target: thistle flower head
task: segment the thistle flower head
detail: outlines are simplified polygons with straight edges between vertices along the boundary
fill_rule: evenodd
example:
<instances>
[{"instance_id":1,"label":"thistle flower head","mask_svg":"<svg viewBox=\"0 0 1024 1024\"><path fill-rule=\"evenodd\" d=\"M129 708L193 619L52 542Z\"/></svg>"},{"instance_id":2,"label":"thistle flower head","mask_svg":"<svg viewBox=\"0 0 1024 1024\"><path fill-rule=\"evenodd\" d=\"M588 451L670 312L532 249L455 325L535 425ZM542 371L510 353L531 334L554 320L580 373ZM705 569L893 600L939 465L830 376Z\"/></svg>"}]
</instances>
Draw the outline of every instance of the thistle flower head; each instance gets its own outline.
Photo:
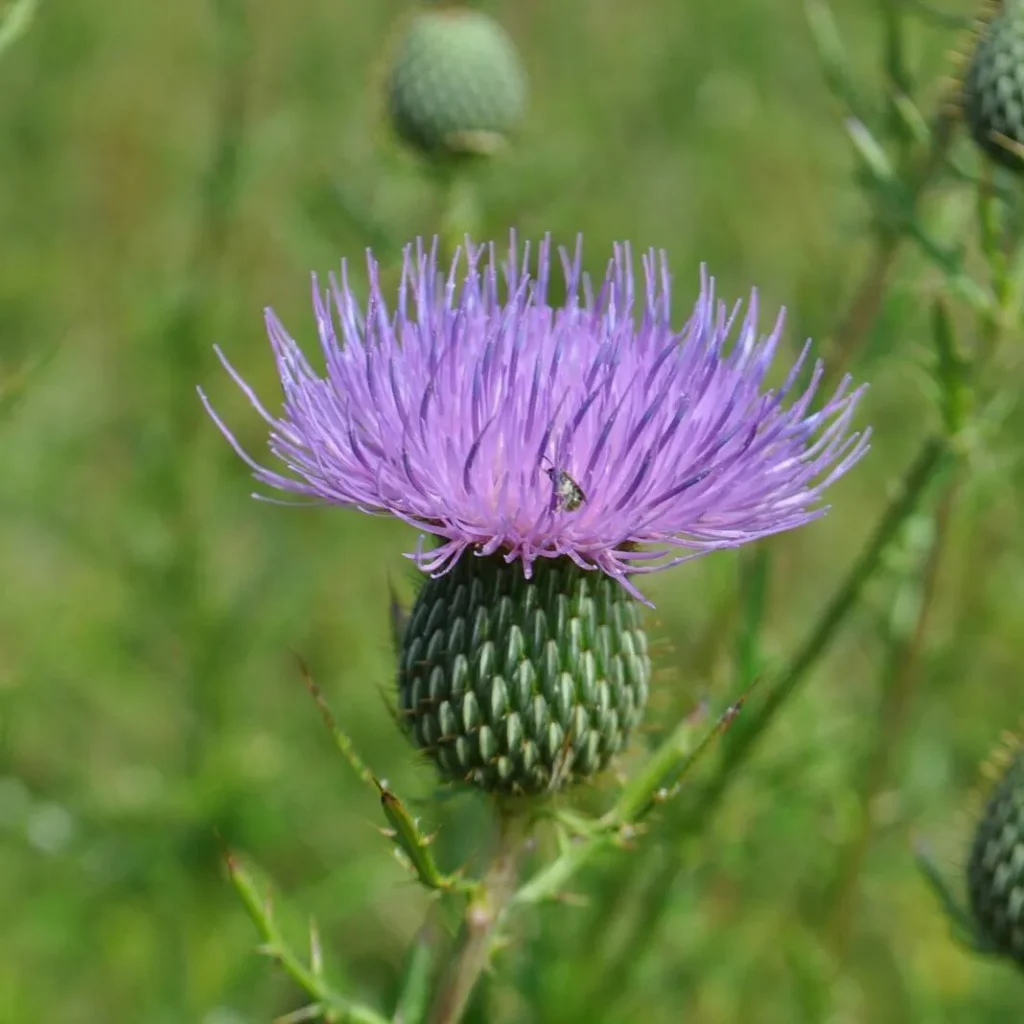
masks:
<instances>
[{"instance_id":1,"label":"thistle flower head","mask_svg":"<svg viewBox=\"0 0 1024 1024\"><path fill-rule=\"evenodd\" d=\"M809 355L809 342L779 387L767 387L765 378L781 337L782 314L768 336L759 335L756 292L743 315L716 300L713 281L702 274L696 305L681 329L672 326L669 273L664 255L646 254L638 282L628 246L617 247L597 289L581 268L581 251L559 253L566 297L556 308L547 301L553 254L548 240L539 245L532 273L530 245L520 249L514 237L503 264L492 247L467 246L445 275L439 273L436 248L408 247L393 313L382 294L378 264L368 257L369 297L364 310L354 295L345 265L325 294L314 279L313 302L326 373L317 372L271 311L265 317L285 397L280 414L270 413L221 354L227 369L270 426L269 447L286 471L263 467L246 454L200 392L213 418L263 486L313 500L396 516L438 540L430 551L421 545L410 555L427 574L444 575L466 552L520 563L527 580L539 558L567 558L584 570L600 570L640 598L631 577L803 525L823 513L822 492L865 454L869 433L850 432L858 395L846 379L819 408L811 408L823 367L812 367L806 387L797 387Z\"/></svg>"},{"instance_id":2,"label":"thistle flower head","mask_svg":"<svg viewBox=\"0 0 1024 1024\"><path fill-rule=\"evenodd\" d=\"M801 525L821 514L821 492L865 453L868 436L849 432L857 396L845 383L816 411L810 407L822 367L813 368L807 388L796 388L809 352L806 346L780 388L764 384L780 336L781 316L768 337L758 335L756 294L743 317L719 303L706 276L690 319L678 330L672 327L668 272L664 257L647 254L639 286L628 247L617 248L597 290L581 269L581 250L560 253L567 298L555 308L547 301L552 247L544 241L531 274L529 246L520 251L514 239L502 265L491 248L468 247L444 277L438 271L436 250L407 249L394 313L384 301L376 262L368 260L369 299L364 310L355 299L345 270L324 295L314 281L313 299L326 372L318 374L271 312L266 319L284 393L283 411L272 416L225 360L227 368L270 426L270 448L286 471L265 468L249 457L207 403L212 416L262 484L300 497L396 516L435 538L434 548L411 553L428 577L398 638L397 711L412 741L432 759L442 778L506 794L537 794L598 773L622 749L644 712L651 667L633 576Z\"/></svg>"}]
</instances>

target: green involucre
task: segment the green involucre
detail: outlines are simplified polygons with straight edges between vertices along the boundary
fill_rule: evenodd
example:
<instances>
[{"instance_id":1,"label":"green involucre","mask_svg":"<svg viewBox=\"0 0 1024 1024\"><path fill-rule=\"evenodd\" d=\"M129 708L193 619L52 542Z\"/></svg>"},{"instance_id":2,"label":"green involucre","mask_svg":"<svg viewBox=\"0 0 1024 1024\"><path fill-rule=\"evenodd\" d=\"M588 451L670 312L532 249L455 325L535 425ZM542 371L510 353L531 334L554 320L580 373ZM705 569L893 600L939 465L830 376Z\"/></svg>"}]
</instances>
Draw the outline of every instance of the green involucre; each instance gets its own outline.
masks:
<instances>
[{"instance_id":1,"label":"green involucre","mask_svg":"<svg viewBox=\"0 0 1024 1024\"><path fill-rule=\"evenodd\" d=\"M597 571L585 572L567 558L536 560L532 579L526 581L519 561L508 564L499 556L482 558L466 553L448 574L424 582L403 635L398 674L399 712L414 742L431 757L443 778L506 794L535 794L598 773L625 744L646 704L650 671L646 635L640 623L641 605L613 580Z\"/></svg>"},{"instance_id":2,"label":"green involucre","mask_svg":"<svg viewBox=\"0 0 1024 1024\"><path fill-rule=\"evenodd\" d=\"M971 911L980 937L988 948L1011 958L1024 968L1024 747L1018 751L999 781L987 804L974 836L967 873Z\"/></svg>"},{"instance_id":3,"label":"green involucre","mask_svg":"<svg viewBox=\"0 0 1024 1024\"><path fill-rule=\"evenodd\" d=\"M1015 171L1024 171L1024 141L1024 5L1018 0L1010 0L1003 9L984 29L971 60L964 83L963 96L964 115L975 142L995 161Z\"/></svg>"},{"instance_id":4,"label":"green involucre","mask_svg":"<svg viewBox=\"0 0 1024 1024\"><path fill-rule=\"evenodd\" d=\"M515 46L499 24L480 12L461 9L445 9L417 14L406 28L393 59L388 80L389 111L395 131L405 142L427 153L460 154L487 154L499 147L523 116L527 80Z\"/></svg>"}]
</instances>

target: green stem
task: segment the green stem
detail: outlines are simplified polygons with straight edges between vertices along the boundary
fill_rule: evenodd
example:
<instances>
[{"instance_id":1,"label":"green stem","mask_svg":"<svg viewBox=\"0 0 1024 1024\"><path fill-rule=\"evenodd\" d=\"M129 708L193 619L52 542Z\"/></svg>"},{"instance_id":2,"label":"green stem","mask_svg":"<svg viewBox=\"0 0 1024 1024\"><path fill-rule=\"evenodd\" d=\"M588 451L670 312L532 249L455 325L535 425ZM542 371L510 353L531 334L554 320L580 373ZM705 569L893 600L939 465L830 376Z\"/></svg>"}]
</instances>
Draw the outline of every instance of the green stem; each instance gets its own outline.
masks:
<instances>
[{"instance_id":1,"label":"green stem","mask_svg":"<svg viewBox=\"0 0 1024 1024\"><path fill-rule=\"evenodd\" d=\"M430 1024L457 1024L462 1019L477 981L489 963L492 946L496 931L515 889L528 821L519 810L502 807L500 811L500 836L492 861L478 891L468 903L454 956L440 983L427 1019Z\"/></svg>"},{"instance_id":2,"label":"green stem","mask_svg":"<svg viewBox=\"0 0 1024 1024\"><path fill-rule=\"evenodd\" d=\"M628 992L628 986L624 983L630 964L644 962L644 952L655 940L662 915L671 902L670 894L679 874L682 856L676 849L652 848L648 860L648 880L637 885L623 887L628 899L621 901L614 919L628 918L629 930L607 928L596 933L601 945L595 952L593 972L594 983L573 1019L584 1021L612 1019L611 1011Z\"/></svg>"},{"instance_id":3,"label":"green stem","mask_svg":"<svg viewBox=\"0 0 1024 1024\"><path fill-rule=\"evenodd\" d=\"M932 180L944 164L952 136L951 123L947 114L941 112L934 118L931 145L917 164L904 170L906 185L906 213L901 223L894 225L879 224L874 249L867 269L841 322L832 339L825 377L819 393L827 394L843 376L853 358L862 347L867 335L878 316L891 272L907 235L906 226L913 218L919 204Z\"/></svg>"},{"instance_id":4,"label":"green stem","mask_svg":"<svg viewBox=\"0 0 1024 1024\"><path fill-rule=\"evenodd\" d=\"M536 874L515 892L512 902L517 906L529 905L556 899L564 891L568 882L600 853L612 848L615 843L614 833L607 832L571 846L569 850Z\"/></svg>"},{"instance_id":5,"label":"green stem","mask_svg":"<svg viewBox=\"0 0 1024 1024\"><path fill-rule=\"evenodd\" d=\"M212 0L221 38L221 76L216 106L215 137L201 192L196 231L184 276L185 285L170 314L165 334L169 382L169 446L161 466L162 504L175 537L172 558L158 584L163 599L175 604L182 672L191 690L193 714L186 748L187 770L196 775L201 769L207 736L220 725L220 694L212 679L217 659L212 647L217 625L209 621L199 571L201 557L190 489L188 460L204 423L196 408L195 385L201 381L209 347L202 337L203 313L220 270L227 247L230 224L239 190L246 103L246 67L249 53L244 5L240 0Z\"/></svg>"},{"instance_id":6,"label":"green stem","mask_svg":"<svg viewBox=\"0 0 1024 1024\"><path fill-rule=\"evenodd\" d=\"M942 437L932 437L925 442L903 479L900 489L884 513L868 543L806 640L779 678L765 686L768 695L760 707L741 717L727 739L725 760L711 789L716 795L709 803L714 803L734 770L746 760L774 717L826 650L840 626L859 599L863 587L874 574L903 525L918 506L930 484L950 464L952 453L948 441Z\"/></svg>"},{"instance_id":7,"label":"green stem","mask_svg":"<svg viewBox=\"0 0 1024 1024\"><path fill-rule=\"evenodd\" d=\"M659 747L650 759L627 784L614 807L600 819L600 824L609 827L632 825L644 818L652 809L675 795L683 780L698 760L708 752L714 742L732 725L746 700L745 696L729 707L710 728L705 729L702 738L695 740L701 725L702 716L698 713L686 717Z\"/></svg>"},{"instance_id":8,"label":"green stem","mask_svg":"<svg viewBox=\"0 0 1024 1024\"><path fill-rule=\"evenodd\" d=\"M464 244L466 236L474 237L478 232L480 218L476 195L475 183L472 178L473 166L462 160L448 159L439 162L431 169L438 193L438 206L436 220L436 233L439 239L439 264L443 268L450 266L457 249Z\"/></svg>"},{"instance_id":9,"label":"green stem","mask_svg":"<svg viewBox=\"0 0 1024 1024\"><path fill-rule=\"evenodd\" d=\"M877 317L884 297L889 276L903 241L902 234L883 230L878 236L868 267L860 282L845 316L831 342L825 376L820 390L820 394L828 394L843 376L853 358L862 347L866 337Z\"/></svg>"},{"instance_id":10,"label":"green stem","mask_svg":"<svg viewBox=\"0 0 1024 1024\"><path fill-rule=\"evenodd\" d=\"M856 889L875 830L874 803L887 778L894 751L904 733L918 675L917 671L933 609L938 573L947 540L956 492L955 480L944 492L934 517L934 536L926 558L922 577L918 611L910 637L894 648L877 722L877 738L866 768L859 798L859 823L857 833L840 855L833 897L823 902L829 909L829 922L826 930L834 953L841 958L846 948L854 910Z\"/></svg>"},{"instance_id":11,"label":"green stem","mask_svg":"<svg viewBox=\"0 0 1024 1024\"><path fill-rule=\"evenodd\" d=\"M945 437L927 439L903 478L901 486L884 513L867 545L789 665L777 678L761 685L770 694L758 710L744 711L726 738L736 737L734 743L726 743L727 754L713 779L701 790L690 813L681 814L671 838L674 845L655 870L643 893L633 899L640 906L629 935L619 946L636 962L642 961L645 949L656 939L659 924L670 903L666 896L679 873L683 855L683 840L699 833L737 774L736 770L749 756L777 712L817 662L856 603L864 586L877 570L887 551L935 478L946 468L953 454ZM601 973L606 978L615 971L615 963L608 963Z\"/></svg>"},{"instance_id":12,"label":"green stem","mask_svg":"<svg viewBox=\"0 0 1024 1024\"><path fill-rule=\"evenodd\" d=\"M273 917L268 898L260 892L250 871L231 852L225 852L225 863L231 880L242 899L263 942L261 951L275 962L293 982L315 1000L318 1018L343 1024L388 1024L384 1017L370 1007L349 1000L331 986L324 976L318 934L311 926L310 943L310 961L308 965L293 951Z\"/></svg>"}]
</instances>

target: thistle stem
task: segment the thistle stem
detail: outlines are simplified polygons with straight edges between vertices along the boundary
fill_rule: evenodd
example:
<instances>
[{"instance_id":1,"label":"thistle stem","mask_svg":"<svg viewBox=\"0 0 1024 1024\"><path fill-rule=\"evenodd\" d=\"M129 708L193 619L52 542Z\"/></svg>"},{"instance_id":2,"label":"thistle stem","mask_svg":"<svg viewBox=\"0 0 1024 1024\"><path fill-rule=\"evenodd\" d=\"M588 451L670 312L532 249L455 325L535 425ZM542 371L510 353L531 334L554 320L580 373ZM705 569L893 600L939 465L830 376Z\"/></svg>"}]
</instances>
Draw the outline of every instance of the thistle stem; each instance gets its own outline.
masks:
<instances>
[{"instance_id":1,"label":"thistle stem","mask_svg":"<svg viewBox=\"0 0 1024 1024\"><path fill-rule=\"evenodd\" d=\"M955 480L945 489L934 517L934 536L924 565L918 611L910 636L894 650L878 717L878 737L867 764L859 800L859 825L856 833L840 857L833 898L824 902L831 908L828 932L831 947L839 958L845 951L853 917L857 884L870 848L875 829L874 803L888 775L893 753L904 733L918 675L917 669L926 638L933 608L939 569L946 545L956 492Z\"/></svg>"},{"instance_id":2,"label":"thistle stem","mask_svg":"<svg viewBox=\"0 0 1024 1024\"><path fill-rule=\"evenodd\" d=\"M831 388L842 378L855 354L859 351L879 312L887 287L889 276L900 250L902 242L901 235L890 232L883 232L879 236L869 264L846 313L832 340L826 366L826 377L821 389L821 394L828 394Z\"/></svg>"},{"instance_id":3,"label":"thistle stem","mask_svg":"<svg viewBox=\"0 0 1024 1024\"><path fill-rule=\"evenodd\" d=\"M866 338L877 318L885 297L890 276L908 233L907 225L915 215L922 198L938 171L942 168L952 137L951 120L942 109L933 122L932 144L916 166L910 162L905 171L907 215L904 221L896 225L879 224L875 245L870 261L847 310L832 339L820 392L827 395L843 376L850 363L863 346Z\"/></svg>"},{"instance_id":4,"label":"thistle stem","mask_svg":"<svg viewBox=\"0 0 1024 1024\"><path fill-rule=\"evenodd\" d=\"M500 836L491 863L478 891L468 903L453 958L441 981L427 1018L428 1024L457 1024L462 1018L479 977L487 967L496 930L515 889L527 820L520 812L503 807L500 811Z\"/></svg>"},{"instance_id":5,"label":"thistle stem","mask_svg":"<svg viewBox=\"0 0 1024 1024\"><path fill-rule=\"evenodd\" d=\"M475 184L470 165L449 159L439 162L432 170L438 196L438 204L435 230L440 240L439 255L443 264L450 264L466 236L474 236L478 232L479 222Z\"/></svg>"},{"instance_id":6,"label":"thistle stem","mask_svg":"<svg viewBox=\"0 0 1024 1024\"><path fill-rule=\"evenodd\" d=\"M919 506L931 484L950 467L953 457L947 438L939 436L926 439L866 545L803 644L779 675L761 686L769 694L759 707L739 720L733 731L736 739L712 778L699 790L687 813L676 819L671 830L672 852L659 863L642 895L632 898L643 906L621 947L638 963L645 949L656 940L662 919L671 902L667 896L683 864L684 844L704 827L735 780L778 711L816 665L859 600L863 588L874 575L906 521ZM604 979L620 965L608 964L600 973Z\"/></svg>"}]
</instances>

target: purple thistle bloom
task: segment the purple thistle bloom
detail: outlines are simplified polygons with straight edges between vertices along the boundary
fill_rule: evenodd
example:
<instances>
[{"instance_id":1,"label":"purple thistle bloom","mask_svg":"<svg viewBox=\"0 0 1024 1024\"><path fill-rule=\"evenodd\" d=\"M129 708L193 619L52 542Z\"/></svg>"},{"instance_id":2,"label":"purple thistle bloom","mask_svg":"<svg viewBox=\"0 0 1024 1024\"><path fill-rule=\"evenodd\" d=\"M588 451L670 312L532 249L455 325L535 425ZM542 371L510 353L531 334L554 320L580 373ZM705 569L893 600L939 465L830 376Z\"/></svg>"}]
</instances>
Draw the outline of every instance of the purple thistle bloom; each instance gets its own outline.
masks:
<instances>
[{"instance_id":1,"label":"purple thistle bloom","mask_svg":"<svg viewBox=\"0 0 1024 1024\"><path fill-rule=\"evenodd\" d=\"M700 293L689 321L677 332L670 323L670 280L664 254L643 257L643 294L637 295L630 248L617 246L598 293L581 269L581 252L560 251L567 297L557 309L547 303L551 256L549 239L540 245L535 276L529 273L530 246L521 253L513 234L507 261L499 265L493 247L466 247L466 263L457 256L445 280L438 272L436 249L406 248L396 313L390 314L380 290L378 264L368 255L369 301L364 314L349 286L345 264L326 295L313 280L313 301L327 375L317 373L271 311L265 317L285 397L280 417L272 416L218 350L225 367L270 426L269 448L292 475L264 468L246 454L200 390L208 412L260 482L278 490L367 512L391 514L440 539L438 547L409 554L423 571L439 577L467 551L521 561L527 578L536 559L566 556L582 568L603 571L644 601L628 578L803 525L823 514L821 493L867 452L869 432L851 433L850 422L863 388L850 392L848 377L818 412L810 408L823 368L816 363L806 390L792 394L808 356L809 341L780 388L764 389L764 380L781 335L782 313L768 337L758 336L756 291L742 320L714 297L714 283L702 272Z\"/></svg>"}]
</instances>

